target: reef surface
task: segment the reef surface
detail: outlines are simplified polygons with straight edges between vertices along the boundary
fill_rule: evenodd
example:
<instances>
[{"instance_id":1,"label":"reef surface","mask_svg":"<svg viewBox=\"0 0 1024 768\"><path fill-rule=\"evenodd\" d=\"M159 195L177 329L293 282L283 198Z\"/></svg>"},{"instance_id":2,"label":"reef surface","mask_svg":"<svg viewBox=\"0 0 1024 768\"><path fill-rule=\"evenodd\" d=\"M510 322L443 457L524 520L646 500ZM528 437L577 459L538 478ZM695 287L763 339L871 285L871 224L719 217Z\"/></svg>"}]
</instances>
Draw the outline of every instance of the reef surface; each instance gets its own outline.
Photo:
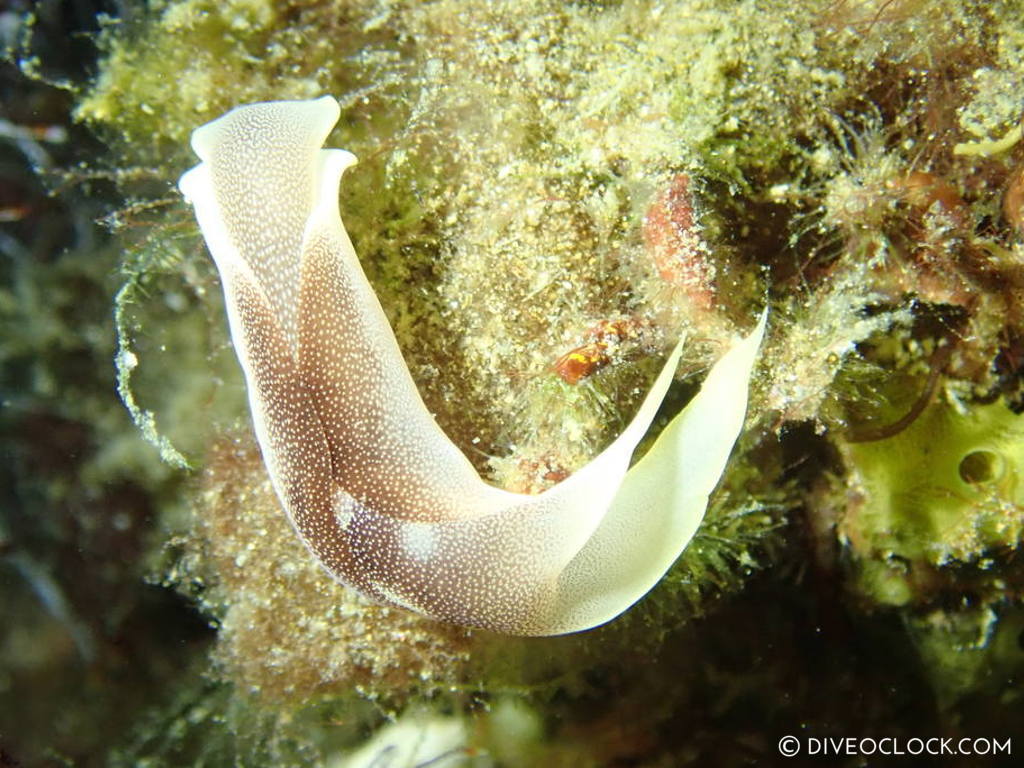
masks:
<instances>
[{"instance_id":1,"label":"reef surface","mask_svg":"<svg viewBox=\"0 0 1024 768\"><path fill-rule=\"evenodd\" d=\"M780 736L1021 736L1024 449L1024 150L1019 93L1024 92L1024 12L1019 3L954 0L669 0L665 2L181 0L83 8L77 19L48 4L0 13L8 67L3 71L0 333L5 510L0 518L0 591L7 613L0 650L0 764L143 765L369 765L387 754L417 765L772 765ZM660 424L679 411L718 355L768 302L771 319L743 435L696 539L652 594L609 626L563 638L521 640L462 629L369 603L331 580L308 555L280 512L252 438L241 375L232 358L216 274L174 181L191 162L188 134L237 103L327 94L342 101L342 119L329 140L361 158L341 193L347 228L427 404L445 430L493 484L525 493L547 489L599 452L626 424L680 332L689 340Z\"/></svg>"}]
</instances>

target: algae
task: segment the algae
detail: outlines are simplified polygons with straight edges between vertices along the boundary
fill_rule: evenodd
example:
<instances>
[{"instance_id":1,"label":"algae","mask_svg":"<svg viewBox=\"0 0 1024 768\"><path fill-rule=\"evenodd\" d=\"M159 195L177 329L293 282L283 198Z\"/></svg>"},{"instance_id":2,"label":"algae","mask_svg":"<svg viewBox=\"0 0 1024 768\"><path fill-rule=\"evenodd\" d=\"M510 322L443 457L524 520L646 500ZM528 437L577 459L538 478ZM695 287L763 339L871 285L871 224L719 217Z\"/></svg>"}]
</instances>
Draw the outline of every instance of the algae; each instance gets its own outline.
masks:
<instances>
[{"instance_id":1,"label":"algae","mask_svg":"<svg viewBox=\"0 0 1024 768\"><path fill-rule=\"evenodd\" d=\"M167 1L144 4L102 25L98 74L75 96L74 115L107 145L106 156L67 171L72 184L109 184L124 198L108 221L122 250L118 296L122 396L195 471L187 480L136 447L130 425L98 416L104 458L88 476L130 475L159 488L160 532L141 558L218 628L211 664L199 649L192 664L219 682L200 685L192 673L140 718L116 752L120 761L324 764L372 737L390 716L429 729L472 724L457 746L508 764L700 764L774 761L776 737L808 721L816 732L913 733L938 725L1010 724L1021 703L1005 681L1020 672L1020 489L1024 256L1020 209L1010 205L1024 155L1018 131L1024 19L1017 3L938 0L583 2ZM678 410L717 351L769 301L771 326L744 436L698 537L659 587L620 621L579 637L520 642L448 627L364 603L319 572L280 516L248 432L240 377L230 358L218 288L186 209L167 187L188 164L190 130L239 102L338 95L345 115L330 141L361 158L342 189L342 215L426 400L445 428L494 483L539 490L581 465L617 433L680 332L691 341L665 416ZM651 246L691 219L701 243L692 252L713 296L704 310L665 278ZM43 362L74 320L61 319L46 343L4 329L11 356ZM518 707L526 729L521 753L501 742L501 707ZM44 403L68 364L56 360L22 390ZM557 361L579 350L602 357L573 383L558 373ZM25 327L44 328L48 310L5 293L3 306L25 312ZM113 327L89 353L114 360ZM27 269L23 284L35 290L53 278ZM595 352L611 326L633 328ZM75 412L105 413L92 395ZM834 678L834 695L816 683Z\"/></svg>"}]
</instances>

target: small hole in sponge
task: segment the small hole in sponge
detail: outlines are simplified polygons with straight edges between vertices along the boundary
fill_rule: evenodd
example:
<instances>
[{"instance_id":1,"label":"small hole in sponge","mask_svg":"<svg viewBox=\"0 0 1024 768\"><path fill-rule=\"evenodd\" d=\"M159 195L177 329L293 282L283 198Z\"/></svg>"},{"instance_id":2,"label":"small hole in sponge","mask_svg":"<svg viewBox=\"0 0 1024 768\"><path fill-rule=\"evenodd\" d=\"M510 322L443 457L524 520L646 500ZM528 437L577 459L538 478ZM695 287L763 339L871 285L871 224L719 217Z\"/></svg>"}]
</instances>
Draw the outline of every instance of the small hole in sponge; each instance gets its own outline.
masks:
<instances>
[{"instance_id":1,"label":"small hole in sponge","mask_svg":"<svg viewBox=\"0 0 1024 768\"><path fill-rule=\"evenodd\" d=\"M965 482L971 484L986 484L996 481L1002 476L1004 469L1004 460L999 454L988 450L975 450L965 455L960 462L958 469L961 479Z\"/></svg>"}]
</instances>

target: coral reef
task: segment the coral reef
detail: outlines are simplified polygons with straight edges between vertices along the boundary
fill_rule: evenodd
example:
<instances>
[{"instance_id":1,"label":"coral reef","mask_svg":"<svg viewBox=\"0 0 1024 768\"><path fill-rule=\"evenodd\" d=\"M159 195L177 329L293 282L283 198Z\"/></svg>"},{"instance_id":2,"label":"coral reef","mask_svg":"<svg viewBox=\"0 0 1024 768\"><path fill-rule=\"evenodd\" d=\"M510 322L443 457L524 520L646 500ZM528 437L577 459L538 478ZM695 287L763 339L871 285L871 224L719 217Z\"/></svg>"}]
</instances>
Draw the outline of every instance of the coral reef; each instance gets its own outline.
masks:
<instances>
[{"instance_id":1,"label":"coral reef","mask_svg":"<svg viewBox=\"0 0 1024 768\"><path fill-rule=\"evenodd\" d=\"M66 610L43 614L29 592L16 593L17 634L4 634L15 685L71 696L38 671L71 648L84 615L108 671L113 648L95 626L118 626L117 613L67 587L76 549L111 562L110 584L148 572L189 598L218 629L214 649L190 644L180 681L155 674L149 706L108 750L113 764L326 764L371 738L379 756L396 733L426 734L466 765L729 765L774 763L778 736L802 728L811 735L1011 734L1021 721L1021 487L1024 331L1024 142L1020 141L1024 11L1012 0L889 0L597 2L170 0L125 6L98 32L99 69L87 85L65 83L56 50L32 46L47 33L43 15L4 41L22 74L70 88L53 113L74 116L98 138L87 164L62 153L58 221L74 221L72 201L92 200L122 252L115 282L113 247L83 240L59 259L56 244L32 240L47 209L29 170L5 171L2 193L33 207L0 246L32 244L4 265L2 371L19 415L3 417L11 442L74 461L52 467L21 447L11 478L21 512L2 521L4 565L51 559L35 589L56 583L69 593ZM236 103L330 93L343 102L343 121L330 141L361 158L340 200L350 232L428 405L448 433L495 484L540 491L585 463L627 422L666 350L687 333L684 361L660 423L680 409L720 350L769 302L771 328L753 390L747 430L693 546L647 599L610 626L575 637L526 642L450 628L356 600L315 567L278 512L248 432L241 379L231 360L216 281L186 207L167 187L189 163L188 133ZM154 442L195 469L190 475L161 462L109 396L116 357L123 396ZM66 533L60 521L82 519L82 531L108 530L108 507L127 514L130 546ZM158 638L138 630L138 649L172 659ZM520 750L500 741L505 722L522 733Z\"/></svg>"}]
</instances>

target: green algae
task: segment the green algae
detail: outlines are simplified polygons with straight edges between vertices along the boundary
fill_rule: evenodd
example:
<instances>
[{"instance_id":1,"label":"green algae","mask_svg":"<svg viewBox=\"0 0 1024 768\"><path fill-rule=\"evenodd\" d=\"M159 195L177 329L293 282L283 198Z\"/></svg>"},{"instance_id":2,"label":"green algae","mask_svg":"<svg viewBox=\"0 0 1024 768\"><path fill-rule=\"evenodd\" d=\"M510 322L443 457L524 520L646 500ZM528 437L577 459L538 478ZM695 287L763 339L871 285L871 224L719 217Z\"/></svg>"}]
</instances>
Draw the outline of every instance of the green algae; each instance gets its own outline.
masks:
<instances>
[{"instance_id":1,"label":"green algae","mask_svg":"<svg viewBox=\"0 0 1024 768\"><path fill-rule=\"evenodd\" d=\"M761 569L795 556L779 539L788 512L806 515L867 606L937 611L933 626L971 621L935 605L984 582L986 606L998 604L1004 561L986 560L989 550L1017 551L1021 517L1013 483L1021 435L1011 410L979 400L1013 393L1019 373L1003 364L1021 330L1018 278L1022 244L999 219L999 196L1019 154L951 159L956 143L1004 135L1018 118L1011 97L1021 77L1013 4L687 1L667 4L224 2L159 3L130 25L106 27L104 67L75 112L114 147L119 167L142 167L169 182L191 161L185 146L190 130L239 102L336 94L346 113L329 144L354 150L361 163L346 175L341 203L346 224L432 411L480 469L505 486L537 489L583 463L613 436L635 406L663 350L683 331L691 335L682 378L696 377L735 331L748 325L769 281L773 326L752 398L750 429L692 547L649 599L611 626L583 637L529 642L484 638L360 603L312 566L280 515L246 437L208 452L215 433L234 435L246 419L237 373L230 369L216 286L182 207L172 203L151 237L129 251L121 371L136 354L140 404L188 461L205 468L194 495L197 515L181 527L167 581L193 594L220 627L216 674L287 709L305 700L335 701L342 712L365 697L390 710L423 696L485 697L498 689L548 705L561 691L581 696L594 669L614 679L632 653L655 654L690 620L736 592ZM714 314L697 316L658 275L640 235L651 201L681 171L693 176L718 279ZM551 369L595 324L626 316L651 325L650 339L574 386ZM902 432L875 442L849 442L867 424L893 424L912 407L928 378L933 351L953 329L963 340L939 375L949 400L931 406ZM906 177L917 169L949 182L962 204L966 224L952 223L936 192L921 203L907 192ZM936 631L919 645L938 679L965 648L957 633ZM212 354L232 395L216 399L200 379ZM966 481L994 467L985 450L1003 459L999 482ZM946 702L970 689L980 672L947 685ZM794 483L790 464L812 462L827 458ZM961 584L963 562L985 572Z\"/></svg>"}]
</instances>

